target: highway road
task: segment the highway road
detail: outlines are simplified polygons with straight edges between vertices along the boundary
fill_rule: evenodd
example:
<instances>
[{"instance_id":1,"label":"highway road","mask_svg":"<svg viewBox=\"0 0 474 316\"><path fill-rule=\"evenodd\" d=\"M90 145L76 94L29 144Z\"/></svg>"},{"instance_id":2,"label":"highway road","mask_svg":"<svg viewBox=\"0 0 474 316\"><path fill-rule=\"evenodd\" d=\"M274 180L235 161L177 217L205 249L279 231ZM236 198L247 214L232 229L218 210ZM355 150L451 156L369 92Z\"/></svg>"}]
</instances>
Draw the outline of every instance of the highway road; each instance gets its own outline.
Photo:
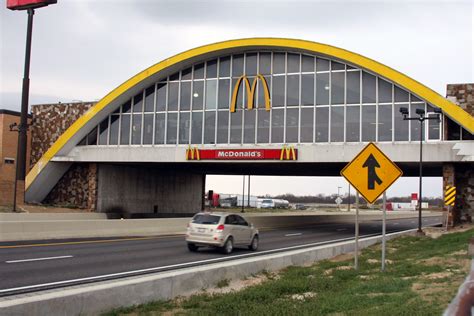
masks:
<instances>
[{"instance_id":1,"label":"highway road","mask_svg":"<svg viewBox=\"0 0 474 316\"><path fill-rule=\"evenodd\" d=\"M14 292L31 291L52 287L64 286L78 282L91 282L100 280L105 276L112 278L147 272L176 269L188 265L198 265L211 263L223 259L236 258L261 254L314 243L327 243L354 238L354 223L328 223L306 227L265 231L260 232L260 245L257 253L244 249L236 249L232 255L224 255L213 249L201 249L196 253L189 252L184 241L184 236L172 236L101 239L61 240L0 243L0 296L10 294ZM395 219L387 221L387 232L401 231L417 227L417 217L407 219ZM381 234L381 220L362 222L360 228L361 236ZM430 226L441 222L441 217L428 217L423 220L423 225Z\"/></svg>"}]
</instances>

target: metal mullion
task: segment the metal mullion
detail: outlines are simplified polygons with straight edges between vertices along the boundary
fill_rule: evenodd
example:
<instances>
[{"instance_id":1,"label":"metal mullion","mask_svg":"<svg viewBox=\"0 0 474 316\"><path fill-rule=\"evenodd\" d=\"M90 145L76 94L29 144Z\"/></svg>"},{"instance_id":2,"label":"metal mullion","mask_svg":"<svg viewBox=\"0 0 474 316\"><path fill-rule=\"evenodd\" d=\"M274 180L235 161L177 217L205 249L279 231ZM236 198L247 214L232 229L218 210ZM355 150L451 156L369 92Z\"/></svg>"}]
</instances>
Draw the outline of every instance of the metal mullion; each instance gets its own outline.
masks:
<instances>
[{"instance_id":1,"label":"metal mullion","mask_svg":"<svg viewBox=\"0 0 474 316\"><path fill-rule=\"evenodd\" d=\"M274 59L273 53L274 55L273 51L271 52L270 53L270 77L271 82L270 91L270 99L272 100L271 102L273 103L272 97L273 99L273 87L274 89L273 82L273 57ZM271 144L272 144L272 119L273 109L273 105L270 107L269 122L269 135L268 143Z\"/></svg>"},{"instance_id":2,"label":"metal mullion","mask_svg":"<svg viewBox=\"0 0 474 316\"><path fill-rule=\"evenodd\" d=\"M207 62L204 62L204 79L203 98L203 108L202 121L201 144L204 145L205 143L205 137L204 133L205 129L205 118L207 107L206 99L207 81Z\"/></svg>"},{"instance_id":3,"label":"metal mullion","mask_svg":"<svg viewBox=\"0 0 474 316\"><path fill-rule=\"evenodd\" d=\"M143 141L144 125L144 121L145 103L145 97L146 87L143 91L142 96L142 110L141 121L142 119L141 126L141 130L140 145L143 146Z\"/></svg>"},{"instance_id":4,"label":"metal mullion","mask_svg":"<svg viewBox=\"0 0 474 316\"><path fill-rule=\"evenodd\" d=\"M317 82L316 72L317 74L316 63L317 58L315 55L314 59L313 68L314 72L313 77L313 84L314 88L313 97L313 134L313 144L316 143L316 111L317 107L316 103L317 99Z\"/></svg>"},{"instance_id":5,"label":"metal mullion","mask_svg":"<svg viewBox=\"0 0 474 316\"><path fill-rule=\"evenodd\" d=\"M359 143L361 143L363 142L362 133L362 129L363 125L362 118L363 98L363 71L361 70L359 74L360 74L360 88L359 99L360 97L359 104Z\"/></svg>"},{"instance_id":6,"label":"metal mullion","mask_svg":"<svg viewBox=\"0 0 474 316\"><path fill-rule=\"evenodd\" d=\"M392 113L391 120L391 140L392 144L394 141L395 132L394 134L395 127L394 109L394 105L395 99L394 101L395 88L395 84L392 83L392 96L391 113Z\"/></svg>"},{"instance_id":7,"label":"metal mullion","mask_svg":"<svg viewBox=\"0 0 474 316\"><path fill-rule=\"evenodd\" d=\"M231 100L232 96L231 95L233 91L232 90L233 81L232 83L233 73L233 55L230 55L230 75L229 94L229 105L230 105ZM230 107L229 107L228 116L228 140L227 144L229 145L230 144L231 134L231 116ZM233 113L236 113L237 111L237 103L236 105L236 112Z\"/></svg>"},{"instance_id":8,"label":"metal mullion","mask_svg":"<svg viewBox=\"0 0 474 316\"><path fill-rule=\"evenodd\" d=\"M119 117L119 122L117 140L117 146L120 146L121 134L122 130L121 129L122 113L122 105L120 106ZM87 139L86 140L87 142Z\"/></svg>"},{"instance_id":9,"label":"metal mullion","mask_svg":"<svg viewBox=\"0 0 474 316\"><path fill-rule=\"evenodd\" d=\"M301 142L301 113L302 101L301 103L302 95L302 54L299 54L300 58L299 63L300 70L299 75L299 100L298 105L299 103L298 110L298 115L297 132L298 134L297 139L297 143L300 144Z\"/></svg>"},{"instance_id":10,"label":"metal mullion","mask_svg":"<svg viewBox=\"0 0 474 316\"><path fill-rule=\"evenodd\" d=\"M181 71L180 71L178 83L178 98L177 121L176 147L180 145L179 137L180 135L180 120L181 112L180 108L181 96Z\"/></svg>"},{"instance_id":11,"label":"metal mullion","mask_svg":"<svg viewBox=\"0 0 474 316\"><path fill-rule=\"evenodd\" d=\"M287 100L288 96L287 89L288 71L287 67L288 59L288 54L289 53L285 52L285 66L284 77L284 101L283 112L284 116L283 123L283 143L286 144L286 130L287 126L286 122L287 112Z\"/></svg>"},{"instance_id":12,"label":"metal mullion","mask_svg":"<svg viewBox=\"0 0 474 316\"><path fill-rule=\"evenodd\" d=\"M217 58L217 65L216 84L216 100L215 119L215 123L214 121L215 127L215 131L214 144L216 147L217 143L218 119L218 111L219 105L218 101L219 91L219 82L220 76L219 78L220 70L220 58Z\"/></svg>"},{"instance_id":13,"label":"metal mullion","mask_svg":"<svg viewBox=\"0 0 474 316\"><path fill-rule=\"evenodd\" d=\"M194 98L194 64L191 68L191 84L190 99L191 97L190 104L190 115L189 119L190 121L188 135L188 145L191 145L192 141L191 139L192 137L192 127L193 123L192 122L193 116L194 110L193 112Z\"/></svg>"},{"instance_id":14,"label":"metal mullion","mask_svg":"<svg viewBox=\"0 0 474 316\"><path fill-rule=\"evenodd\" d=\"M409 113L410 118L412 115L411 111L412 109L412 103L411 98L412 100L412 95L413 94L409 93L409 99L408 103ZM408 141L410 142L412 141L411 136L411 128L412 120L408 120Z\"/></svg>"},{"instance_id":15,"label":"metal mullion","mask_svg":"<svg viewBox=\"0 0 474 316\"><path fill-rule=\"evenodd\" d=\"M107 136L106 145L109 146L110 139L111 125L111 118L112 114L109 114L107 119L108 121L108 125Z\"/></svg>"},{"instance_id":16,"label":"metal mullion","mask_svg":"<svg viewBox=\"0 0 474 316\"><path fill-rule=\"evenodd\" d=\"M379 131L378 124L379 100L379 80L380 80L379 76L376 76L376 98L375 103L376 107L375 130L375 141L378 142L379 140L378 134Z\"/></svg>"},{"instance_id":17,"label":"metal mullion","mask_svg":"<svg viewBox=\"0 0 474 316\"><path fill-rule=\"evenodd\" d=\"M328 143L330 143L332 142L331 135L332 121L331 123L332 113L332 95L331 97L332 89L332 60L329 60L329 81L328 86L329 84L328 94L329 92L328 98L329 102L328 109Z\"/></svg>"},{"instance_id":18,"label":"metal mullion","mask_svg":"<svg viewBox=\"0 0 474 316\"><path fill-rule=\"evenodd\" d=\"M132 97L131 100L131 107L130 112L132 112L128 115L130 115L129 126L130 131L129 132L129 147L132 143L132 133L133 119L133 115L134 97Z\"/></svg>"},{"instance_id":19,"label":"metal mullion","mask_svg":"<svg viewBox=\"0 0 474 316\"><path fill-rule=\"evenodd\" d=\"M244 139L245 121L245 107L246 109L245 103L245 99L246 93L245 84L244 82L243 93L243 97L242 101L243 106L242 111L241 131L241 145L245 144L244 143ZM243 73L246 77L246 58L247 54L245 52L243 55ZM247 96L247 100L249 97L250 96Z\"/></svg>"},{"instance_id":20,"label":"metal mullion","mask_svg":"<svg viewBox=\"0 0 474 316\"><path fill-rule=\"evenodd\" d=\"M343 120L343 142L346 143L347 123L347 66L348 65L344 64L345 71L344 72L344 91L343 89L344 99L343 103L344 108L343 115L344 115Z\"/></svg>"},{"instance_id":21,"label":"metal mullion","mask_svg":"<svg viewBox=\"0 0 474 316\"><path fill-rule=\"evenodd\" d=\"M164 137L164 144L168 144L167 139L167 135L168 117L168 99L169 81L169 77L167 77L166 80L166 91L165 96L166 94L165 101L165 123L164 130L165 128Z\"/></svg>"},{"instance_id":22,"label":"metal mullion","mask_svg":"<svg viewBox=\"0 0 474 316\"><path fill-rule=\"evenodd\" d=\"M257 78L258 74L260 74L259 63L260 52L257 52L257 65L256 63L257 71L257 75L255 80L257 80L256 86L256 90L254 92L254 101L257 101L255 102L254 103L253 110L255 110L255 114L254 139L254 144L257 144L258 128L258 116L259 112L258 103L258 99L260 95L259 90L259 82ZM257 97L256 99L255 97L256 95Z\"/></svg>"},{"instance_id":23,"label":"metal mullion","mask_svg":"<svg viewBox=\"0 0 474 316\"><path fill-rule=\"evenodd\" d=\"M155 83L154 86L154 96L153 115L152 140L152 146L156 145L155 144L156 125L156 119L157 115L156 112L157 94L157 87L158 83Z\"/></svg>"}]
</instances>

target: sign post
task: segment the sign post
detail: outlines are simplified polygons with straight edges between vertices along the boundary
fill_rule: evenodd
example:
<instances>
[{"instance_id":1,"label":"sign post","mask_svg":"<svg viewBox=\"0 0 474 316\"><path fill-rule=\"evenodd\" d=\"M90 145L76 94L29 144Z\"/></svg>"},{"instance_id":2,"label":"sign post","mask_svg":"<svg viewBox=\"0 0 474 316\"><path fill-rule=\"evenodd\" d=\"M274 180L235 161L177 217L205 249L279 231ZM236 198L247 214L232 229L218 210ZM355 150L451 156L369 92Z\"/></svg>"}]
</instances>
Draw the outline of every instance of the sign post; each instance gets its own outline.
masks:
<instances>
[{"instance_id":1,"label":"sign post","mask_svg":"<svg viewBox=\"0 0 474 316\"><path fill-rule=\"evenodd\" d=\"M394 163L373 143L369 143L355 158L342 169L341 174L364 198L368 203L373 204L383 192L383 216L382 239L382 272L385 268L385 249L386 215L386 190L403 174L399 167ZM358 268L358 212L358 193L356 196L356 223L355 268Z\"/></svg>"},{"instance_id":2,"label":"sign post","mask_svg":"<svg viewBox=\"0 0 474 316\"><path fill-rule=\"evenodd\" d=\"M354 262L355 270L358 270L358 249L359 229L359 218L358 220L359 214L359 194L360 193L356 192L356 200L355 202L356 206L355 225L355 253Z\"/></svg>"}]
</instances>

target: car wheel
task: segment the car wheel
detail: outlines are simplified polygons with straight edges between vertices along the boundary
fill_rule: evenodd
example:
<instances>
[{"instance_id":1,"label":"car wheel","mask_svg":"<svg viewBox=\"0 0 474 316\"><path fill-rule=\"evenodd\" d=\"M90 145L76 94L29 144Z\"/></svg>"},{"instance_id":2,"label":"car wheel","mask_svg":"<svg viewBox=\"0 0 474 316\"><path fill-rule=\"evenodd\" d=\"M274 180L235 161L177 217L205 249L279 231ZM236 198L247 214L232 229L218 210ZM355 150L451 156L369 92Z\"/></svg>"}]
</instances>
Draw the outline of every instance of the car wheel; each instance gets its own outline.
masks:
<instances>
[{"instance_id":1,"label":"car wheel","mask_svg":"<svg viewBox=\"0 0 474 316\"><path fill-rule=\"evenodd\" d=\"M197 246L194 244L188 243L188 246L187 244L189 251L194 252L196 252L198 250L198 246Z\"/></svg>"},{"instance_id":2,"label":"car wheel","mask_svg":"<svg viewBox=\"0 0 474 316\"><path fill-rule=\"evenodd\" d=\"M255 251L258 249L259 242L259 238L258 235L255 235L252 240L251 244L248 247L250 250Z\"/></svg>"},{"instance_id":3,"label":"car wheel","mask_svg":"<svg viewBox=\"0 0 474 316\"><path fill-rule=\"evenodd\" d=\"M230 254L233 250L233 238L231 237L229 237L225 243L222 249L223 253L228 254Z\"/></svg>"}]
</instances>

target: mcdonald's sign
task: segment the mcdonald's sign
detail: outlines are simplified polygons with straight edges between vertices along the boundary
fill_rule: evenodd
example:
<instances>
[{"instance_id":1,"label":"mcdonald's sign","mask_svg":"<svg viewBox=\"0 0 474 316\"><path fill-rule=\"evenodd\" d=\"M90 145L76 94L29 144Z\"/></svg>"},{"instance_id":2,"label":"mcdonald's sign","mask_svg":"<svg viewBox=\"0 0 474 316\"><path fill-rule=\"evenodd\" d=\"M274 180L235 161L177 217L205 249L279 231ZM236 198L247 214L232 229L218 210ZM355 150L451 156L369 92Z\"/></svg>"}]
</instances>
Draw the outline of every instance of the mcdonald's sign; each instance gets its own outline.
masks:
<instances>
[{"instance_id":1,"label":"mcdonald's sign","mask_svg":"<svg viewBox=\"0 0 474 316\"><path fill-rule=\"evenodd\" d=\"M297 160L298 150L291 146L285 146L280 149L199 149L196 147L189 147L186 151L186 160L283 160Z\"/></svg>"},{"instance_id":2,"label":"mcdonald's sign","mask_svg":"<svg viewBox=\"0 0 474 316\"><path fill-rule=\"evenodd\" d=\"M242 75L237 81L234 87L230 107L230 112L235 112L236 108L237 98L242 82L244 82L247 94L247 106L248 110L253 109L256 90L257 84L259 80L262 82L265 104L266 111L270 111L271 104L270 103L270 95L267 83L264 76L257 74L253 81L251 86L249 80L246 75Z\"/></svg>"}]
</instances>

